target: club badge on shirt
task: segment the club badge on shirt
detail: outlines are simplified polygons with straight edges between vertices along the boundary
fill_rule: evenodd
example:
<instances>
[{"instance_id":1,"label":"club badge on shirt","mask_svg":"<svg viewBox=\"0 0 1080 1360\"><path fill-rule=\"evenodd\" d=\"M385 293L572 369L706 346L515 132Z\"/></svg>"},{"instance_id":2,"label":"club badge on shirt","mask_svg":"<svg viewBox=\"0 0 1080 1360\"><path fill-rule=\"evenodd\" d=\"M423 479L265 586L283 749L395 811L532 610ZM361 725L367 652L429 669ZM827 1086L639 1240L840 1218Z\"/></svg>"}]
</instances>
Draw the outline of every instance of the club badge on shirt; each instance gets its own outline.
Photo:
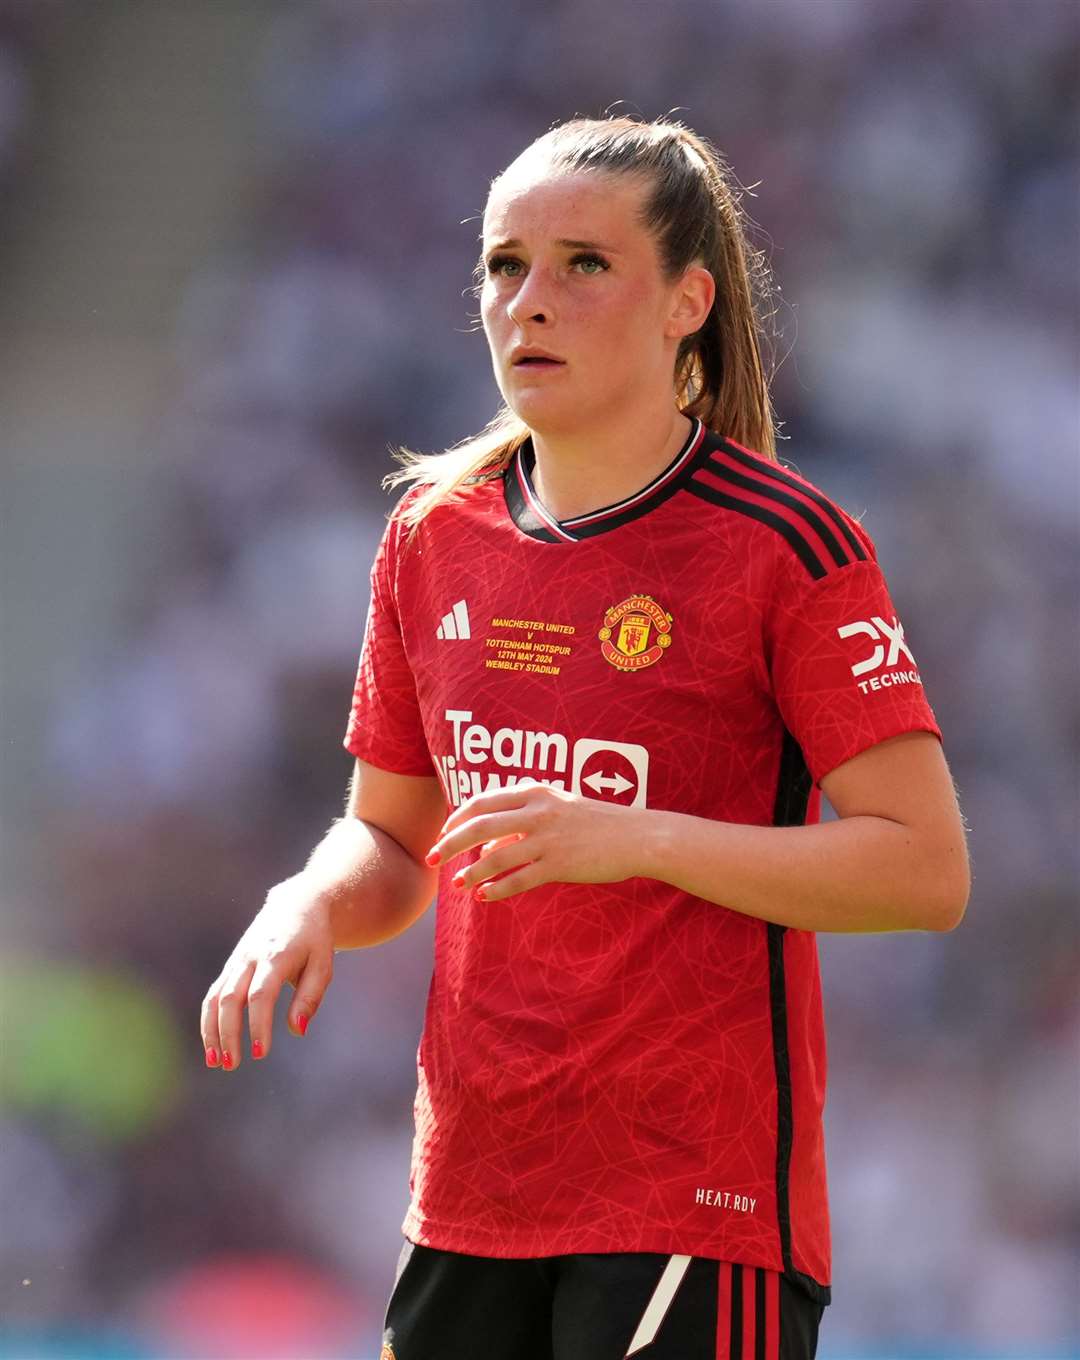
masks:
<instances>
[{"instance_id":1,"label":"club badge on shirt","mask_svg":"<svg viewBox=\"0 0 1080 1360\"><path fill-rule=\"evenodd\" d=\"M634 594L606 610L598 635L604 658L621 671L637 671L654 664L662 657L672 641L671 631L673 619L651 596Z\"/></svg>"}]
</instances>

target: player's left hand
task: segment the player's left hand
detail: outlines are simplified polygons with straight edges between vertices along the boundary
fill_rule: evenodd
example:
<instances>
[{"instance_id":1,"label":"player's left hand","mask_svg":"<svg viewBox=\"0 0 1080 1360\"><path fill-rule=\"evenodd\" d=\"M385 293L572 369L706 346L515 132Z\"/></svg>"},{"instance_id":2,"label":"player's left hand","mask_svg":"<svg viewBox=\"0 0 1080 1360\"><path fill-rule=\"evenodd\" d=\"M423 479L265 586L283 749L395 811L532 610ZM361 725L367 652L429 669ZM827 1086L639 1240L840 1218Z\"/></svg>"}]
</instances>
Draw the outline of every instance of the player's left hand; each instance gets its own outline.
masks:
<instances>
[{"instance_id":1,"label":"player's left hand","mask_svg":"<svg viewBox=\"0 0 1080 1360\"><path fill-rule=\"evenodd\" d=\"M510 787L474 795L449 815L427 857L428 864L444 863L477 845L483 847L480 859L461 867L452 879L455 885L485 901L499 900L549 882L603 883L620 881L638 873L635 863L642 830L640 820L643 810L590 798L526 779Z\"/></svg>"}]
</instances>

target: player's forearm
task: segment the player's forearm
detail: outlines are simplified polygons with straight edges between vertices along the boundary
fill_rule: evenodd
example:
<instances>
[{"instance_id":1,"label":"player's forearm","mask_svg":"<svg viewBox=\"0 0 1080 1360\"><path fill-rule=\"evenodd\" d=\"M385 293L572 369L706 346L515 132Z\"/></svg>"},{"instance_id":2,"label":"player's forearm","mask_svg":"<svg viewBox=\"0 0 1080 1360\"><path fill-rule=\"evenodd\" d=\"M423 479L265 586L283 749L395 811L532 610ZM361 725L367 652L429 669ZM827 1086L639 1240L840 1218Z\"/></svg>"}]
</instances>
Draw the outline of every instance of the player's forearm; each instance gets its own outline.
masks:
<instances>
[{"instance_id":1,"label":"player's forearm","mask_svg":"<svg viewBox=\"0 0 1080 1360\"><path fill-rule=\"evenodd\" d=\"M967 867L962 852L896 821L874 816L855 816L809 826L767 827L733 824L670 811L650 810L641 819L633 850L639 874L669 882L691 894L757 918L798 929L829 932L881 932L899 930L949 930L958 923L966 902Z\"/></svg>"},{"instance_id":2,"label":"player's forearm","mask_svg":"<svg viewBox=\"0 0 1080 1360\"><path fill-rule=\"evenodd\" d=\"M301 875L328 906L335 949L351 949L379 944L399 934L415 921L436 894L437 874L416 861L396 840L380 829L351 815L335 821L313 852Z\"/></svg>"}]
</instances>

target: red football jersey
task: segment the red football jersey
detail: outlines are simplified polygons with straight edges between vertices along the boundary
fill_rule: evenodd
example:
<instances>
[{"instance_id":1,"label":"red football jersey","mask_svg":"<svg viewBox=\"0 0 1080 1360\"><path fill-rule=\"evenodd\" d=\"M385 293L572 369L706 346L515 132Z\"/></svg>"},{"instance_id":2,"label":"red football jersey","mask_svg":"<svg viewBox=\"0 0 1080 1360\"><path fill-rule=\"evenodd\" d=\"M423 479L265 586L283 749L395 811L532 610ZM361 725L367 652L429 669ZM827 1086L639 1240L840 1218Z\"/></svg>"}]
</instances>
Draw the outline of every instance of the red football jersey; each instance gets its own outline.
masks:
<instances>
[{"instance_id":1,"label":"red football jersey","mask_svg":"<svg viewBox=\"0 0 1080 1360\"><path fill-rule=\"evenodd\" d=\"M803 477L694 423L684 448L641 492L592 513L556 522L532 487L533 448L526 442L502 475L476 482L424 519L411 545L397 519L390 520L373 564L371 602L344 746L351 754L391 772L438 775L451 807L481 791L533 777L593 798L743 824L794 825L818 821L821 777L870 745L911 729L940 733L868 536L856 521ZM420 1046L406 1237L431 1247L499 1258L635 1251L697 1255L782 1271L822 1302L830 1298L830 1250L823 1129L826 1052L815 933L772 925L647 877L593 885L552 883L485 905L450 884L462 856L440 868L433 971Z\"/></svg>"}]
</instances>

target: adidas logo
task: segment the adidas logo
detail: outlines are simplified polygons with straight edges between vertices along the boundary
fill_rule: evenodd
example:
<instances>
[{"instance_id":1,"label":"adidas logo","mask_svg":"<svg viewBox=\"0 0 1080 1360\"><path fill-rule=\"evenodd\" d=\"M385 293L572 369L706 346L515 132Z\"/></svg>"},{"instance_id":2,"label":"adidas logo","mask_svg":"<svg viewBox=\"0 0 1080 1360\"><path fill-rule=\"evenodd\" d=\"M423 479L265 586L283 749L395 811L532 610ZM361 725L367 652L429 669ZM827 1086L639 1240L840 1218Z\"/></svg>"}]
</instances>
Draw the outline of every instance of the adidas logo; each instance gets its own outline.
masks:
<instances>
[{"instance_id":1,"label":"adidas logo","mask_svg":"<svg viewBox=\"0 0 1080 1360\"><path fill-rule=\"evenodd\" d=\"M463 598L454 604L451 611L443 616L442 620L437 629L437 639L446 640L469 639L471 635L470 625L466 602Z\"/></svg>"}]
</instances>

